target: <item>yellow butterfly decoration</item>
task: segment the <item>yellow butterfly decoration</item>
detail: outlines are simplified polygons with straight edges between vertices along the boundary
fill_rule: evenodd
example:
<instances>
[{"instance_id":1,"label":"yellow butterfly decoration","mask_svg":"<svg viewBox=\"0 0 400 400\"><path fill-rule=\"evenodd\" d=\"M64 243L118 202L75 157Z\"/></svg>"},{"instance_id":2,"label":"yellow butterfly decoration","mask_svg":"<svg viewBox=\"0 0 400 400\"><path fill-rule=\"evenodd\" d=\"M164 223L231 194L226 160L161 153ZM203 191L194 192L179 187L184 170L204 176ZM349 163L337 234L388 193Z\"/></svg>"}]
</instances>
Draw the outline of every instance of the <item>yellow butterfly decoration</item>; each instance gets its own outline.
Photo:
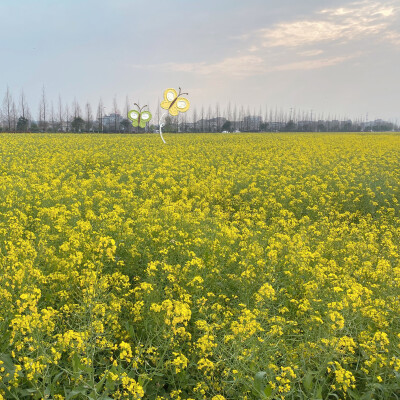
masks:
<instances>
[{"instance_id":1,"label":"yellow butterfly decoration","mask_svg":"<svg viewBox=\"0 0 400 400\"><path fill-rule=\"evenodd\" d=\"M179 88L179 95L175 89L170 88L164 91L164 99L161 103L161 107L166 110L173 116L177 116L179 112L184 113L189 109L190 105L189 101L185 98L180 95L188 95L188 93L181 93L181 88Z\"/></svg>"}]
</instances>

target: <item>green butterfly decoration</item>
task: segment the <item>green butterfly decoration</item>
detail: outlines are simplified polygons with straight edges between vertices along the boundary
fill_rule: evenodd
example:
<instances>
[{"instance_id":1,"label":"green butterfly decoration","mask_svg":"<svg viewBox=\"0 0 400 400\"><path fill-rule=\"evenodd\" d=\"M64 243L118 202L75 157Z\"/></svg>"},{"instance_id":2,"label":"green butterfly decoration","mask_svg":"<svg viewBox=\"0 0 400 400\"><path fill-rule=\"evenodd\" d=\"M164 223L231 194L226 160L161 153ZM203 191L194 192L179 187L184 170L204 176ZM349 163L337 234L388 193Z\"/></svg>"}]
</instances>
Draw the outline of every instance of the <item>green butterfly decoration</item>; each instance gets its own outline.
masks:
<instances>
[{"instance_id":1,"label":"green butterfly decoration","mask_svg":"<svg viewBox=\"0 0 400 400\"><path fill-rule=\"evenodd\" d=\"M147 105L140 107L136 102L135 105L138 109L139 110L130 110L128 113L128 117L132 122L133 127L138 127L145 128L146 124L151 121L152 115L149 111L142 111Z\"/></svg>"}]
</instances>

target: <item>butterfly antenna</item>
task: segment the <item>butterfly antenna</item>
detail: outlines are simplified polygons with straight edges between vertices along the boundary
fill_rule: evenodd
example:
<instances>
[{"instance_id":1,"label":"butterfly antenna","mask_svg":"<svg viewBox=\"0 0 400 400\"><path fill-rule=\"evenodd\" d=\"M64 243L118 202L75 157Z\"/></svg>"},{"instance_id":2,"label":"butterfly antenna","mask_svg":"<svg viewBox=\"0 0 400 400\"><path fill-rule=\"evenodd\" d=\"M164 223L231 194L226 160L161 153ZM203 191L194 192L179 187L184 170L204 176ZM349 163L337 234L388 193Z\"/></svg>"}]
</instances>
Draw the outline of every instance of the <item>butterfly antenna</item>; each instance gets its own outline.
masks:
<instances>
[{"instance_id":1,"label":"butterfly antenna","mask_svg":"<svg viewBox=\"0 0 400 400\"><path fill-rule=\"evenodd\" d=\"M189 93L182 93L181 91L181 87L179 87L179 92L178 97L181 95L189 95Z\"/></svg>"}]
</instances>

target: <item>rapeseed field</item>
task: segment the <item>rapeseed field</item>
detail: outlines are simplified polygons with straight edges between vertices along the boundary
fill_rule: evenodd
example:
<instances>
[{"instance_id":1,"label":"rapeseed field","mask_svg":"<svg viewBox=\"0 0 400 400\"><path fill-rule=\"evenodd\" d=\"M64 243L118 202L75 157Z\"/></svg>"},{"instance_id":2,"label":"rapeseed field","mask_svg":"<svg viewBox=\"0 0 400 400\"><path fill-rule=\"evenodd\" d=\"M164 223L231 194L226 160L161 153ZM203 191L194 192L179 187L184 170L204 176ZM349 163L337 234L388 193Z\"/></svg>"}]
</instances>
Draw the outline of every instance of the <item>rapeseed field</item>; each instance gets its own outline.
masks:
<instances>
[{"instance_id":1,"label":"rapeseed field","mask_svg":"<svg viewBox=\"0 0 400 400\"><path fill-rule=\"evenodd\" d=\"M0 135L0 399L176 399L258 399L395 399L400 397L400 136L396 134L293 134L169 135L165 146L157 135Z\"/></svg>"}]
</instances>

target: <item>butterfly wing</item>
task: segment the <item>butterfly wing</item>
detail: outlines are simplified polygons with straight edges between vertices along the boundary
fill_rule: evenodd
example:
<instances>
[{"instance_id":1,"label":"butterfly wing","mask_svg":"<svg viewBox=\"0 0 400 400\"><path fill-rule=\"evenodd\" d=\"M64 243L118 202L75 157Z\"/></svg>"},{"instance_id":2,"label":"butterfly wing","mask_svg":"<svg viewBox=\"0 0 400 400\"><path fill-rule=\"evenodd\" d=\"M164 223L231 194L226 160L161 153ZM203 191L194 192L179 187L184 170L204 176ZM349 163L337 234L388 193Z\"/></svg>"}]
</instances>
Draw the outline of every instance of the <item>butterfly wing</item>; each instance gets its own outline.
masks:
<instances>
[{"instance_id":1,"label":"butterfly wing","mask_svg":"<svg viewBox=\"0 0 400 400\"><path fill-rule=\"evenodd\" d=\"M169 111L170 115L177 116L179 112L185 113L183 112L185 112L189 109L190 105L189 101L185 98L181 97L180 96L170 108Z\"/></svg>"},{"instance_id":2,"label":"butterfly wing","mask_svg":"<svg viewBox=\"0 0 400 400\"><path fill-rule=\"evenodd\" d=\"M139 125L141 128L145 128L146 124L151 121L152 115L149 111L145 111L140 114L141 118L140 119L140 123Z\"/></svg>"},{"instance_id":3,"label":"butterfly wing","mask_svg":"<svg viewBox=\"0 0 400 400\"><path fill-rule=\"evenodd\" d=\"M190 102L185 98L181 97L180 96L176 102L177 107L178 111L182 113L186 112L189 108L190 106Z\"/></svg>"},{"instance_id":4,"label":"butterfly wing","mask_svg":"<svg viewBox=\"0 0 400 400\"><path fill-rule=\"evenodd\" d=\"M133 127L138 127L139 123L139 119L140 113L136 110L132 110L128 112L128 117L132 122Z\"/></svg>"},{"instance_id":5,"label":"butterfly wing","mask_svg":"<svg viewBox=\"0 0 400 400\"><path fill-rule=\"evenodd\" d=\"M177 106L176 101L169 109L169 114L173 116L177 116L179 112Z\"/></svg>"},{"instance_id":6,"label":"butterfly wing","mask_svg":"<svg viewBox=\"0 0 400 400\"><path fill-rule=\"evenodd\" d=\"M170 106L173 101L178 95L178 94L175 89L170 88L164 91L164 99L161 103L161 107L164 109L168 110Z\"/></svg>"}]
</instances>

